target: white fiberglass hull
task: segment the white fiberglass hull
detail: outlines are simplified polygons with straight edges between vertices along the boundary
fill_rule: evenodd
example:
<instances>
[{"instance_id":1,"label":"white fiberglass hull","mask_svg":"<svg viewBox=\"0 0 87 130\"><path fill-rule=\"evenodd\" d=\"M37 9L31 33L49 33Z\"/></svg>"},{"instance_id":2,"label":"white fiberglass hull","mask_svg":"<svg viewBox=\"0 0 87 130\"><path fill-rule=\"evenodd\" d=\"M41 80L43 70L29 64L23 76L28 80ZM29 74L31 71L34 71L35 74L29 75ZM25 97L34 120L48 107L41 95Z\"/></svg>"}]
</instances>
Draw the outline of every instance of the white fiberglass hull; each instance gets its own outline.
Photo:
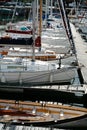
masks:
<instances>
[{"instance_id":1,"label":"white fiberglass hull","mask_svg":"<svg viewBox=\"0 0 87 130\"><path fill-rule=\"evenodd\" d=\"M32 85L47 84L55 84L55 83L57 84L69 82L70 84L71 80L73 80L75 78L76 70L75 68L63 68L55 70L43 71L33 71L35 72L31 71L8 71L4 72L6 71L1 71L0 74L0 82L3 84L18 84L22 85L25 84Z\"/></svg>"}]
</instances>

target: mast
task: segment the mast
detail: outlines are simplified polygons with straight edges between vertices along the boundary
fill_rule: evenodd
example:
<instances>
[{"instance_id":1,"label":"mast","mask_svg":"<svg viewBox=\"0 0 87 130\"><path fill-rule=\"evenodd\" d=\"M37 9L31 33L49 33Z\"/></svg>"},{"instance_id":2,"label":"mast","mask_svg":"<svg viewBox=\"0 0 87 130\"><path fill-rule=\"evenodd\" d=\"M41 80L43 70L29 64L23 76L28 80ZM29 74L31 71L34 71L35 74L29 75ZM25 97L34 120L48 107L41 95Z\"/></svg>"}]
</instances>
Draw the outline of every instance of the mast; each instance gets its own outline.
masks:
<instances>
[{"instance_id":1,"label":"mast","mask_svg":"<svg viewBox=\"0 0 87 130\"><path fill-rule=\"evenodd\" d=\"M45 19L46 23L45 24L47 28L47 20L48 8L48 4L47 0L45 2L46 6L45 17Z\"/></svg>"},{"instance_id":2,"label":"mast","mask_svg":"<svg viewBox=\"0 0 87 130\"><path fill-rule=\"evenodd\" d=\"M12 23L16 12L16 11L18 0L16 2L16 4L14 10L11 21Z\"/></svg>"},{"instance_id":3,"label":"mast","mask_svg":"<svg viewBox=\"0 0 87 130\"><path fill-rule=\"evenodd\" d=\"M50 1L46 0L45 1L45 27L47 27L47 20L49 12L49 3L48 2Z\"/></svg>"},{"instance_id":4,"label":"mast","mask_svg":"<svg viewBox=\"0 0 87 130\"><path fill-rule=\"evenodd\" d=\"M37 6L36 10L37 14L37 24L38 22L38 0L37 1Z\"/></svg>"},{"instance_id":5,"label":"mast","mask_svg":"<svg viewBox=\"0 0 87 130\"><path fill-rule=\"evenodd\" d=\"M71 30L68 17L66 11L65 6L63 0L57 0L57 1L59 5L60 10L63 21L63 22L66 32L67 35L71 46L72 52L72 53L76 55L76 51L74 42Z\"/></svg>"},{"instance_id":6,"label":"mast","mask_svg":"<svg viewBox=\"0 0 87 130\"><path fill-rule=\"evenodd\" d=\"M40 41L41 43L41 39L42 27L42 0L40 0L40 8L39 6L40 13L39 18L40 16L39 21L39 35ZM41 49L41 45L39 48L39 52Z\"/></svg>"},{"instance_id":7,"label":"mast","mask_svg":"<svg viewBox=\"0 0 87 130\"><path fill-rule=\"evenodd\" d=\"M32 52L32 61L35 61L35 24L36 12L36 0L34 0L32 3L32 10L33 14L32 12L33 16L32 22L33 30L33 39Z\"/></svg>"},{"instance_id":8,"label":"mast","mask_svg":"<svg viewBox=\"0 0 87 130\"><path fill-rule=\"evenodd\" d=\"M39 27L39 36L41 36L42 28L42 0L40 0L40 14Z\"/></svg>"},{"instance_id":9,"label":"mast","mask_svg":"<svg viewBox=\"0 0 87 130\"><path fill-rule=\"evenodd\" d=\"M51 11L50 9L51 13L50 11L51 17L52 15L53 10L52 12L53 9L53 0L51 0Z\"/></svg>"}]
</instances>

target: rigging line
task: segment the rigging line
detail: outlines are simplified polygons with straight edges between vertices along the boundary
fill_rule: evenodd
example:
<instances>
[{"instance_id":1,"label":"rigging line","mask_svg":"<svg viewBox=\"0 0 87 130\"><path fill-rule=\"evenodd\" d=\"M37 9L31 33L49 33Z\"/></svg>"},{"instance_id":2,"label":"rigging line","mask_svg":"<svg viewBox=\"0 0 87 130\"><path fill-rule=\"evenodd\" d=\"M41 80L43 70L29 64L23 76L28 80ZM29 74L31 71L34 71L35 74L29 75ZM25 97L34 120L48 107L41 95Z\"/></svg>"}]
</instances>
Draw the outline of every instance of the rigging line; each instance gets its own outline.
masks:
<instances>
[{"instance_id":1,"label":"rigging line","mask_svg":"<svg viewBox=\"0 0 87 130\"><path fill-rule=\"evenodd\" d=\"M72 33L70 27L69 20L67 16L66 10L65 9L64 2L60 0L57 0L59 5L60 10L63 21L63 22L66 32L67 35L71 46L71 48L74 54L76 54L76 51L73 38L72 35Z\"/></svg>"},{"instance_id":2,"label":"rigging line","mask_svg":"<svg viewBox=\"0 0 87 130\"><path fill-rule=\"evenodd\" d=\"M66 22L64 17L64 13L65 13L62 6L60 1L58 1L59 6L60 10L61 16L63 20L64 27L67 35L69 38L67 27Z\"/></svg>"},{"instance_id":3,"label":"rigging line","mask_svg":"<svg viewBox=\"0 0 87 130\"><path fill-rule=\"evenodd\" d=\"M16 12L16 11L18 0L16 2L16 3L13 13L11 21L12 23Z\"/></svg>"},{"instance_id":4,"label":"rigging line","mask_svg":"<svg viewBox=\"0 0 87 130\"><path fill-rule=\"evenodd\" d=\"M80 21L81 24L86 14L86 12L85 10Z\"/></svg>"}]
</instances>

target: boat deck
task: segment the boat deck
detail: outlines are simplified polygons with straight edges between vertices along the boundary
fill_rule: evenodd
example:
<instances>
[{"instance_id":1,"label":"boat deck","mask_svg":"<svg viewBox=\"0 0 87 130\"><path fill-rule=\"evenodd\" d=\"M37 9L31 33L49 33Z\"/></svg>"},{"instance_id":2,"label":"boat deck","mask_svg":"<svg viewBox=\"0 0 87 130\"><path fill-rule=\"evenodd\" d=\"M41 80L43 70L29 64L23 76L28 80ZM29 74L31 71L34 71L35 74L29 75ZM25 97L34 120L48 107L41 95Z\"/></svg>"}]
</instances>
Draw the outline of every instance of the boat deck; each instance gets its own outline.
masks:
<instances>
[{"instance_id":1,"label":"boat deck","mask_svg":"<svg viewBox=\"0 0 87 130\"><path fill-rule=\"evenodd\" d=\"M54 128L58 127L57 126L56 122L59 122L61 126L61 121L65 120L66 119L71 119L72 117L72 120L77 117L79 117L85 115L87 113L87 109L86 108L76 107L72 107L69 105L65 105L57 103L51 102L53 103L47 102L27 102L23 101L15 102L15 100L0 100L0 110L1 108L0 115L0 128L2 129L11 130L9 129L20 130L22 127L22 130L25 129L29 130L31 128L36 130L38 128L38 130L46 130L50 127L49 126L47 123L45 128L44 124L42 124L43 122L45 123L49 121L53 123L54 121ZM38 123L39 128L36 126L37 122L41 124L39 124ZM17 125L15 124L17 120L19 120ZM36 110L34 114L33 111L35 110Z\"/></svg>"}]
</instances>

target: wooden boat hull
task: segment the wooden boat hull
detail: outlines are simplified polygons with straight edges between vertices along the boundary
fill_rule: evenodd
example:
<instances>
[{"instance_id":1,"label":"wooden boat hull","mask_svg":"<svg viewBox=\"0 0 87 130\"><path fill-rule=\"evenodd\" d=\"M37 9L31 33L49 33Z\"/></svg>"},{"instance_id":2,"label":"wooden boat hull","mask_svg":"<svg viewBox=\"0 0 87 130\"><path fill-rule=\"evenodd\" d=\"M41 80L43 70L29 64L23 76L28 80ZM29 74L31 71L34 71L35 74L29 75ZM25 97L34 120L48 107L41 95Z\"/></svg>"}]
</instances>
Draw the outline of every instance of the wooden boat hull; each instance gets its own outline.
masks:
<instances>
[{"instance_id":1,"label":"wooden boat hull","mask_svg":"<svg viewBox=\"0 0 87 130\"><path fill-rule=\"evenodd\" d=\"M6 110L7 109L0 109L0 123L2 123L6 125L7 123L9 126L9 123L11 128L11 125L22 126L42 127L59 128L65 129L76 128L87 128L87 113L86 115L87 109L82 108L78 107L74 107L61 105L55 105L46 103L43 107L41 104L42 103L30 102L23 102L19 101L19 104L13 104L15 103L14 101L6 100L0 100L0 103L4 103L4 105L8 102L9 106L10 107ZM36 111L33 115L32 111L34 108ZM63 115L59 115L61 114L61 109L63 113ZM0 107L4 107L6 106L1 105L3 106L0 105ZM19 107L22 105L23 105L23 107ZM11 108L13 109L10 109ZM47 113L48 112L50 113Z\"/></svg>"}]
</instances>

